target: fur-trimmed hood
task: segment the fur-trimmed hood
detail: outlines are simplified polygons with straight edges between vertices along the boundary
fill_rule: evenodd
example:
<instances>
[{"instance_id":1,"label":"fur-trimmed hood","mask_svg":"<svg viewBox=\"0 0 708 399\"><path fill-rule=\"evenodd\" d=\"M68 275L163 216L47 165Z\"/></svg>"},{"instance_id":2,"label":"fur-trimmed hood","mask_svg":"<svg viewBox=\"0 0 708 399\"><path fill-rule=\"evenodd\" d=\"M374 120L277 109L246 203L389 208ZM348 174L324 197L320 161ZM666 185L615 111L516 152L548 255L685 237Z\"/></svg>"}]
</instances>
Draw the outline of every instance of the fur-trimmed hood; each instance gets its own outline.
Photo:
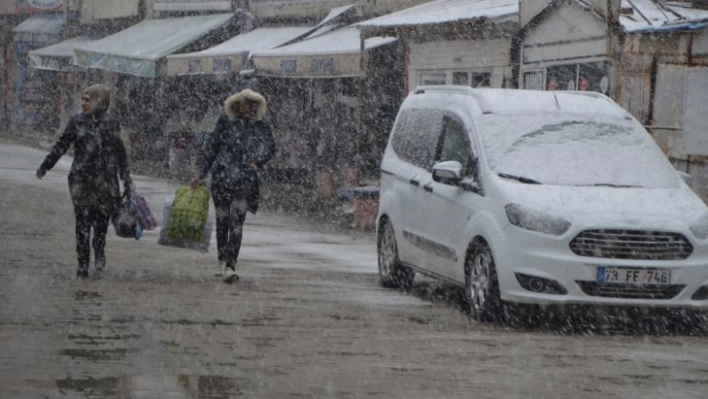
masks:
<instances>
[{"instance_id":1,"label":"fur-trimmed hood","mask_svg":"<svg viewBox=\"0 0 708 399\"><path fill-rule=\"evenodd\" d=\"M243 116L240 105L247 101L257 102L258 108L254 117L253 118L254 121L259 121L263 119L267 111L267 101L262 95L250 89L245 89L227 98L224 103L224 109L227 116L230 121L234 121Z\"/></svg>"}]
</instances>

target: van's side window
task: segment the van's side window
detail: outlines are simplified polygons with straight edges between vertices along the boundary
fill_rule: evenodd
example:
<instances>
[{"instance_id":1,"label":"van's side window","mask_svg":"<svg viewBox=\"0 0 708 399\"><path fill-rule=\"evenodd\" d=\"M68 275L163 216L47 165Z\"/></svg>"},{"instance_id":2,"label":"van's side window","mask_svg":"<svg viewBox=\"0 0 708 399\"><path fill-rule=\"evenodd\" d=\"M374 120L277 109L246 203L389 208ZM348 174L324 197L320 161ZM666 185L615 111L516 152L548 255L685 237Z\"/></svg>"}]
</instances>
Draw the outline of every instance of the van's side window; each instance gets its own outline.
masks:
<instances>
[{"instance_id":1,"label":"van's side window","mask_svg":"<svg viewBox=\"0 0 708 399\"><path fill-rule=\"evenodd\" d=\"M407 162L427 170L432 169L435 157L435 151L442 130L443 120L443 111L434 109L408 109L401 112L394 128L391 140L392 148L401 159Z\"/></svg>"},{"instance_id":2,"label":"van's side window","mask_svg":"<svg viewBox=\"0 0 708 399\"><path fill-rule=\"evenodd\" d=\"M466 174L470 173L469 167L471 160L471 151L467 131L462 123L446 115L443 121L443 132L440 140L438 153L435 162L450 161L458 161L462 166Z\"/></svg>"}]
</instances>

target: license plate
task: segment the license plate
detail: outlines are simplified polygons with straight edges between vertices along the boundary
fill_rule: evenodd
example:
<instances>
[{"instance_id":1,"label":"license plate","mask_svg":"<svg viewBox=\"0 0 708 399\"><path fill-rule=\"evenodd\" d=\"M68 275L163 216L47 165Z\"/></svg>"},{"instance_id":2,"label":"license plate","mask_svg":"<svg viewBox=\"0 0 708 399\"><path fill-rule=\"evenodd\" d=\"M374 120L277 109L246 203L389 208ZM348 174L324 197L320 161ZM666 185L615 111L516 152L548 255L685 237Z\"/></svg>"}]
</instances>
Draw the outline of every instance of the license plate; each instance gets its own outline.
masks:
<instances>
[{"instance_id":1,"label":"license plate","mask_svg":"<svg viewBox=\"0 0 708 399\"><path fill-rule=\"evenodd\" d=\"M601 284L612 283L643 285L668 285L671 283L670 270L660 269L644 269L626 268L604 267L597 267L597 283Z\"/></svg>"}]
</instances>

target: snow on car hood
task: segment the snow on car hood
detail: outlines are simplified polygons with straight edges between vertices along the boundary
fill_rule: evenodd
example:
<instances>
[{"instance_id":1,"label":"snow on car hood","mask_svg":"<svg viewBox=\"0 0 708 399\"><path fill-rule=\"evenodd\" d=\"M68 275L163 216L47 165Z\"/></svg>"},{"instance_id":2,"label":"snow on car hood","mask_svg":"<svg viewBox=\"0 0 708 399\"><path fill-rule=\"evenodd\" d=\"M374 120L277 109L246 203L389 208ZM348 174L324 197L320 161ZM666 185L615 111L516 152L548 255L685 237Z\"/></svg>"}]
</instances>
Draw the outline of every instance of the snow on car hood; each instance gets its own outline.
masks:
<instances>
[{"instance_id":1,"label":"snow on car hood","mask_svg":"<svg viewBox=\"0 0 708 399\"><path fill-rule=\"evenodd\" d=\"M561 217L571 222L580 222L590 224L611 224L617 227L625 226L630 227L642 226L660 228L683 227L695 221L708 210L705 204L689 189L684 186L674 189L655 189L557 186L528 184L500 179L498 187L504 192L508 203L517 203L529 208L545 212L551 215Z\"/></svg>"}]
</instances>

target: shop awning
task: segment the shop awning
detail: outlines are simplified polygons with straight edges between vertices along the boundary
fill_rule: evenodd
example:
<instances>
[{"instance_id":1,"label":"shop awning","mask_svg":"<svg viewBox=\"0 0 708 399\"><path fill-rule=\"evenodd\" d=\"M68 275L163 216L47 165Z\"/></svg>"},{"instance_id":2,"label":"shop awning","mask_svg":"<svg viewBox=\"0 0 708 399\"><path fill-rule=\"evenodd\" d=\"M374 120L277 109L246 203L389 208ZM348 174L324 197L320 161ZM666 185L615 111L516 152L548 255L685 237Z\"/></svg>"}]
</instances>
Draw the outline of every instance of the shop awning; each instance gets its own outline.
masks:
<instances>
[{"instance_id":1,"label":"shop awning","mask_svg":"<svg viewBox=\"0 0 708 399\"><path fill-rule=\"evenodd\" d=\"M255 68L256 74L266 76L301 77L354 77L360 75L360 33L355 27L350 26L335 31L326 33L283 47L254 53L252 57ZM374 37L365 40L365 50L371 49L397 41L394 37Z\"/></svg>"},{"instance_id":2,"label":"shop awning","mask_svg":"<svg viewBox=\"0 0 708 399\"><path fill-rule=\"evenodd\" d=\"M61 39L61 33L63 25L63 18L62 14L46 14L33 16L22 22L12 30L13 34L13 42L20 43L33 48L42 47L59 42Z\"/></svg>"},{"instance_id":3,"label":"shop awning","mask_svg":"<svg viewBox=\"0 0 708 399\"><path fill-rule=\"evenodd\" d=\"M153 10L158 11L207 11L222 11L224 12L232 10L232 4L231 0L153 0Z\"/></svg>"},{"instance_id":4,"label":"shop awning","mask_svg":"<svg viewBox=\"0 0 708 399\"><path fill-rule=\"evenodd\" d=\"M30 51L28 54L31 67L37 69L61 71L73 71L83 69L72 64L73 62L74 49L79 46L86 45L96 40L86 37L77 37L52 45L39 49Z\"/></svg>"},{"instance_id":5,"label":"shop awning","mask_svg":"<svg viewBox=\"0 0 708 399\"><path fill-rule=\"evenodd\" d=\"M157 65L159 60L184 48L210 33L226 25L232 19L233 13L175 18L146 20L113 35L84 46L76 47L75 52L74 63L82 67L102 69L144 77L155 77L158 69Z\"/></svg>"},{"instance_id":6,"label":"shop awning","mask_svg":"<svg viewBox=\"0 0 708 399\"><path fill-rule=\"evenodd\" d=\"M312 30L312 27L281 27L279 28L259 28L237 36L225 42L211 48L198 52L173 55L167 57L167 74L172 76L177 75L206 74L217 74L241 71L252 52L272 49L290 41Z\"/></svg>"}]
</instances>

